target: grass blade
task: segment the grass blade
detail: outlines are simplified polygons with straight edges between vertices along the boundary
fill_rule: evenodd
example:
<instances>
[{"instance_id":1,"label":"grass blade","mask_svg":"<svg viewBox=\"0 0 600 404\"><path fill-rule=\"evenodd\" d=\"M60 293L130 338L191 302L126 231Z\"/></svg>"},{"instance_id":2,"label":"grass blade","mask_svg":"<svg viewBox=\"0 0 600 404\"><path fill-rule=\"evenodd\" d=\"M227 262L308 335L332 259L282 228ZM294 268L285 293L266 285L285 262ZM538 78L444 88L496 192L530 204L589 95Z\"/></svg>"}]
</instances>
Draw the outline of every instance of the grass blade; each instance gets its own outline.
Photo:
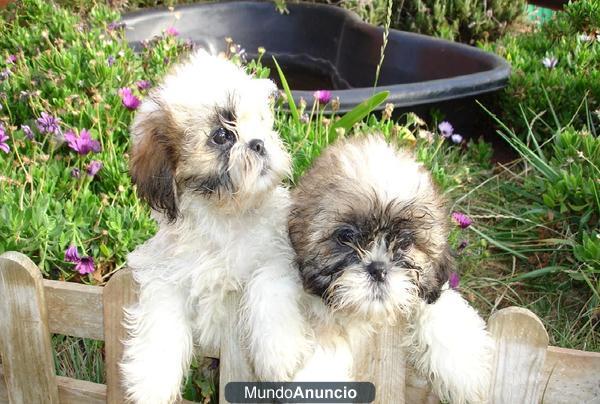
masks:
<instances>
[{"instance_id":1,"label":"grass blade","mask_svg":"<svg viewBox=\"0 0 600 404\"><path fill-rule=\"evenodd\" d=\"M389 95L389 91L385 91L376 94L361 103L345 114L331 126L329 134L331 136L335 136L336 129L341 128L347 132L351 129L353 125L361 120L374 110L379 105L385 101Z\"/></svg>"},{"instance_id":2,"label":"grass blade","mask_svg":"<svg viewBox=\"0 0 600 404\"><path fill-rule=\"evenodd\" d=\"M274 56L273 60L286 95L288 104L293 118L296 124L299 124L299 114L294 100L289 86L283 72Z\"/></svg>"}]
</instances>

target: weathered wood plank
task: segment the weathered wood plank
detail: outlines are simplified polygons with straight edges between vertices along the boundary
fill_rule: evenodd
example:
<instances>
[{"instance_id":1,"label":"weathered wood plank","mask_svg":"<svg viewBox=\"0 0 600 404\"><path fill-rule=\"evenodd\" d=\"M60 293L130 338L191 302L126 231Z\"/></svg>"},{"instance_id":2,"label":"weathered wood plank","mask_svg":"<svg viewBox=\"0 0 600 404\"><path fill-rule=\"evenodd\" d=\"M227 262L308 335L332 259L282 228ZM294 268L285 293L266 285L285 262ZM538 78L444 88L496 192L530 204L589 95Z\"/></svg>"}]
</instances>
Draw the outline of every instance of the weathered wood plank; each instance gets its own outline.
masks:
<instances>
[{"instance_id":1,"label":"weathered wood plank","mask_svg":"<svg viewBox=\"0 0 600 404\"><path fill-rule=\"evenodd\" d=\"M219 403L228 403L225 399L225 386L228 382L239 381L255 381L256 379L247 360L246 355L241 348L238 322L239 294L231 292L225 297L224 307L227 313L232 313L228 316L224 329L229 331L223 333L221 343L220 362L219 385Z\"/></svg>"},{"instance_id":2,"label":"weathered wood plank","mask_svg":"<svg viewBox=\"0 0 600 404\"><path fill-rule=\"evenodd\" d=\"M130 269L123 269L114 274L104 288L103 302L104 308L105 361L105 366L107 386L107 404L120 404L125 402L119 366L123 353L123 347L122 342L127 338L127 332L123 325L124 314L123 307L128 307L134 304L137 299L137 288Z\"/></svg>"},{"instance_id":3,"label":"weathered wood plank","mask_svg":"<svg viewBox=\"0 0 600 404\"><path fill-rule=\"evenodd\" d=\"M600 352L588 352L555 347L548 347L544 369L541 375L542 395L542 402L556 404L587 403L600 403Z\"/></svg>"},{"instance_id":4,"label":"weathered wood plank","mask_svg":"<svg viewBox=\"0 0 600 404\"><path fill-rule=\"evenodd\" d=\"M60 281L44 280L45 295L48 309L49 330L53 333L100 340L104 340L103 319L103 306L102 299L103 287L84 285L76 283Z\"/></svg>"},{"instance_id":5,"label":"weathered wood plank","mask_svg":"<svg viewBox=\"0 0 600 404\"><path fill-rule=\"evenodd\" d=\"M515 307L509 307L495 313L489 318L488 327L490 332L496 343L496 350L493 365L494 372L490 394L491 402L497 404L510 404L514 403L527 404L536 404L540 401L542 386L539 377L545 362L548 345L548 335L543 325L537 316L527 309Z\"/></svg>"},{"instance_id":6,"label":"weathered wood plank","mask_svg":"<svg viewBox=\"0 0 600 404\"><path fill-rule=\"evenodd\" d=\"M394 327L388 326L375 335L364 352L357 353L354 359L354 378L358 381L368 381L374 384L376 389L376 396L375 403L383 404L392 403L403 404L405 400L406 361L402 347L402 334L403 325L400 324Z\"/></svg>"},{"instance_id":7,"label":"weathered wood plank","mask_svg":"<svg viewBox=\"0 0 600 404\"><path fill-rule=\"evenodd\" d=\"M50 337L42 276L35 264L24 255L12 252L8 252L0 256L0 327L0 352L2 356L4 373L9 398L12 403L58 403L58 390L56 382Z\"/></svg>"},{"instance_id":8,"label":"weathered wood plank","mask_svg":"<svg viewBox=\"0 0 600 404\"><path fill-rule=\"evenodd\" d=\"M61 404L105 404L106 400L106 385L59 376L56 376L59 398ZM9 403L3 371L2 365L0 363L0 404Z\"/></svg>"},{"instance_id":9,"label":"weathered wood plank","mask_svg":"<svg viewBox=\"0 0 600 404\"><path fill-rule=\"evenodd\" d=\"M427 380L423 377L411 366L407 364L406 371L405 399L406 403L427 404L436 404L441 403L439 399L433 392Z\"/></svg>"},{"instance_id":10,"label":"weathered wood plank","mask_svg":"<svg viewBox=\"0 0 600 404\"><path fill-rule=\"evenodd\" d=\"M0 365L0 404L2 404L9 403L8 394L2 366L1 362Z\"/></svg>"},{"instance_id":11,"label":"weathered wood plank","mask_svg":"<svg viewBox=\"0 0 600 404\"><path fill-rule=\"evenodd\" d=\"M57 380L60 400L60 404L106 404L106 385L64 377L56 376Z\"/></svg>"}]
</instances>

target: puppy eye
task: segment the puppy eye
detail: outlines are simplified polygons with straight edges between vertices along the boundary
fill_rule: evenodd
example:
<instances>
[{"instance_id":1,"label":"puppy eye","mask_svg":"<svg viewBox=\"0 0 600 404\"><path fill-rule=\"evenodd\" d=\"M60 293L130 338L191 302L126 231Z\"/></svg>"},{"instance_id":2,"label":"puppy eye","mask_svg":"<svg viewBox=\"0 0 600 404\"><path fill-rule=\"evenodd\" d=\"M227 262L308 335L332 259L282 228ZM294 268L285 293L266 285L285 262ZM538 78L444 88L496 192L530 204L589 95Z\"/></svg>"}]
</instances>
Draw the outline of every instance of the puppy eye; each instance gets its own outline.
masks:
<instances>
[{"instance_id":1,"label":"puppy eye","mask_svg":"<svg viewBox=\"0 0 600 404\"><path fill-rule=\"evenodd\" d=\"M354 241L357 237L357 233L354 229L350 228L342 228L336 231L335 237L338 243L343 244L349 243Z\"/></svg>"},{"instance_id":2,"label":"puppy eye","mask_svg":"<svg viewBox=\"0 0 600 404\"><path fill-rule=\"evenodd\" d=\"M414 241L412 235L408 234L404 234L406 235L402 235L397 241L397 244L398 248L402 250L406 250L412 245Z\"/></svg>"},{"instance_id":3,"label":"puppy eye","mask_svg":"<svg viewBox=\"0 0 600 404\"><path fill-rule=\"evenodd\" d=\"M226 129L223 127L219 127L213 131L211 138L214 143L218 145L223 145L231 143L235 143L235 135L231 131Z\"/></svg>"}]
</instances>

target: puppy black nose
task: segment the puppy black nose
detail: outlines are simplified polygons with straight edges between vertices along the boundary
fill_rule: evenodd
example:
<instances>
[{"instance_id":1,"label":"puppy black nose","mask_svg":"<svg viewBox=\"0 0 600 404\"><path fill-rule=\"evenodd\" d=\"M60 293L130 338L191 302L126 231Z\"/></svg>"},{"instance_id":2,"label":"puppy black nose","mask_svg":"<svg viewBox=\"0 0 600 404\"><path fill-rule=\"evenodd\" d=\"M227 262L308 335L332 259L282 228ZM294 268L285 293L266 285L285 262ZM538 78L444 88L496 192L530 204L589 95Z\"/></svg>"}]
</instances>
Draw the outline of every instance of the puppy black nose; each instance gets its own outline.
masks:
<instances>
[{"instance_id":1,"label":"puppy black nose","mask_svg":"<svg viewBox=\"0 0 600 404\"><path fill-rule=\"evenodd\" d=\"M265 155L265 148L264 143L262 140L258 139L252 139L248 144L249 148L251 149L260 155L263 156Z\"/></svg>"},{"instance_id":2,"label":"puppy black nose","mask_svg":"<svg viewBox=\"0 0 600 404\"><path fill-rule=\"evenodd\" d=\"M387 273L387 268L384 262L378 261L374 261L367 265L367 271L373 280L377 282L381 282L384 281Z\"/></svg>"}]
</instances>

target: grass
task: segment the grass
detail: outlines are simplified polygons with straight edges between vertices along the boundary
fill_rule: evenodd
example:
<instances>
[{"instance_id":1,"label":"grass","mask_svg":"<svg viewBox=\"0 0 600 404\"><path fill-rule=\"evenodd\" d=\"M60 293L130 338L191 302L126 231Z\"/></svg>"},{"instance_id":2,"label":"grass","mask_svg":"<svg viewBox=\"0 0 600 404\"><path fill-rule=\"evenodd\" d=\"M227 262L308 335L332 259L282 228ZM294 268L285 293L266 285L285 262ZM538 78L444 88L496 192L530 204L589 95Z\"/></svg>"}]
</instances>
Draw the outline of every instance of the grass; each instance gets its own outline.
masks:
<instances>
[{"instance_id":1,"label":"grass","mask_svg":"<svg viewBox=\"0 0 600 404\"><path fill-rule=\"evenodd\" d=\"M0 71L11 71L0 83L0 120L9 138L10 153L0 153L0 234L9 235L0 239L0 252L15 250L27 254L42 270L45 277L101 285L126 262L126 254L156 231L148 209L137 197L127 172L129 139L128 129L133 113L123 106L117 90L123 87L133 88L136 95L143 98L145 90L135 90L137 80L157 81L190 48L180 39L166 35L151 41L141 53L135 55L126 45L121 30L109 29L109 23L119 18L115 10L86 1L78 2L76 12L39 0L27 0L0 13ZM491 145L475 138L457 146L437 135L436 122L425 123L413 113L392 119L389 105L380 117L368 113L375 104L383 102L385 94L376 94L365 105L340 119L333 119L323 110L335 108L335 101L324 107L309 101L288 106L292 114L278 108L276 125L294 160L293 184L321 151L340 136L355 136L374 131L383 133L390 141L410 150L428 167L452 204L452 209L468 213L475 221L467 230L454 229L449 240L457 251L462 291L485 315L510 304L530 308L544 321L554 345L600 351L598 328L599 299L598 186L588 175L600 166L594 113L584 101L568 118L556 113L551 102L544 105L545 115L525 115L520 133L498 123L501 133L521 156L517 161L504 165L491 164ZM102 342L55 336L57 374L103 383ZM43 111L61 118L63 131L89 129L94 139L101 141L102 149L98 154L78 155L58 139L38 131L30 141L20 125L34 126ZM209 402L217 388L214 364L199 362L186 385L186 398ZM94 273L82 276L64 258L64 252L71 243L95 260ZM103 169L94 177L72 178L75 167L83 172L91 160L103 161ZM260 76L269 74L259 63L251 63L250 69ZM491 113L501 116L507 106L498 105ZM16 63L8 63L8 55L17 55ZM585 90L578 96L585 101ZM457 248L466 241L466 248Z\"/></svg>"}]
</instances>

